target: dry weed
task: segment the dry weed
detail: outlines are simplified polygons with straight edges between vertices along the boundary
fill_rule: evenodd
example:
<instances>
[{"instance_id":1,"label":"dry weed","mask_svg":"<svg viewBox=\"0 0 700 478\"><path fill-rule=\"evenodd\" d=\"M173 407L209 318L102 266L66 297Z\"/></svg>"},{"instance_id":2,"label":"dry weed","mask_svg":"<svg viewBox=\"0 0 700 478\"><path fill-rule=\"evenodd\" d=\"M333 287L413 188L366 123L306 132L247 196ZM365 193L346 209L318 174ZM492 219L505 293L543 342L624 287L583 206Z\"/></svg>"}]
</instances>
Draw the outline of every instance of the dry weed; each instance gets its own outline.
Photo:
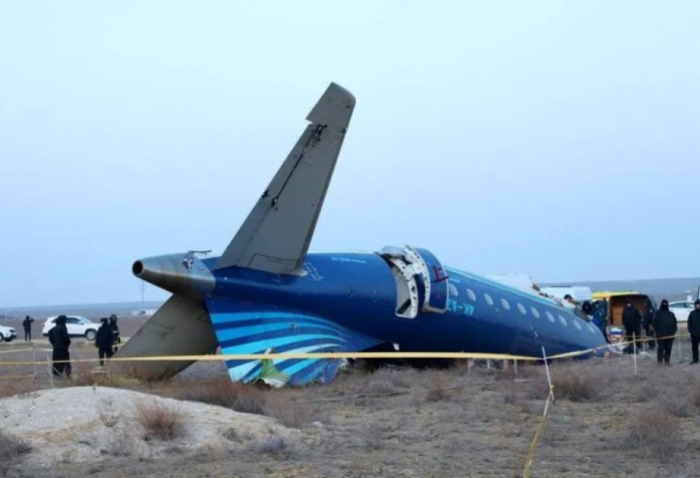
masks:
<instances>
[{"instance_id":1,"label":"dry weed","mask_svg":"<svg viewBox=\"0 0 700 478\"><path fill-rule=\"evenodd\" d=\"M187 421L188 417L185 413L178 409L167 406L154 400L155 401L140 401L135 403L134 408L134 415L138 423L142 426L146 433L145 439L158 439L164 441L170 441L180 438L185 435Z\"/></svg>"},{"instance_id":2,"label":"dry weed","mask_svg":"<svg viewBox=\"0 0 700 478\"><path fill-rule=\"evenodd\" d=\"M29 453L32 451L32 447L30 443L7 434L0 430L0 476L2 476L19 460L21 456Z\"/></svg>"},{"instance_id":3,"label":"dry weed","mask_svg":"<svg viewBox=\"0 0 700 478\"><path fill-rule=\"evenodd\" d=\"M681 439L678 421L672 416L666 412L650 409L639 413L631 417L628 423L628 431L625 443L627 447L648 452L650 458L663 461L669 459L677 451L679 443Z\"/></svg>"},{"instance_id":4,"label":"dry weed","mask_svg":"<svg viewBox=\"0 0 700 478\"><path fill-rule=\"evenodd\" d=\"M103 453L118 457L135 457L139 452L139 447L140 443L130 434L125 429L121 429L115 431L109 438L107 446Z\"/></svg>"},{"instance_id":5,"label":"dry weed","mask_svg":"<svg viewBox=\"0 0 700 478\"><path fill-rule=\"evenodd\" d=\"M23 397L28 395L41 389L41 387L30 377L23 377L18 379L8 380L4 379L0 381L0 398L15 397Z\"/></svg>"},{"instance_id":6,"label":"dry weed","mask_svg":"<svg viewBox=\"0 0 700 478\"><path fill-rule=\"evenodd\" d=\"M445 401L449 401L458 398L461 393L461 388L452 386L449 380L445 377L441 375L430 375L428 379L428 391L425 399L430 402Z\"/></svg>"},{"instance_id":7,"label":"dry weed","mask_svg":"<svg viewBox=\"0 0 700 478\"><path fill-rule=\"evenodd\" d=\"M696 385L692 390L690 394L690 398L692 403L696 408L700 409L700 385Z\"/></svg>"},{"instance_id":8,"label":"dry weed","mask_svg":"<svg viewBox=\"0 0 700 478\"><path fill-rule=\"evenodd\" d=\"M387 434L390 430L390 427L379 422L373 421L360 430L360 436L363 442L364 446L367 450L381 450L387 448Z\"/></svg>"},{"instance_id":9,"label":"dry weed","mask_svg":"<svg viewBox=\"0 0 700 478\"><path fill-rule=\"evenodd\" d=\"M681 396L674 395L664 397L660 401L663 409L673 416L681 418L686 418L694 415L695 411L691 402Z\"/></svg>"},{"instance_id":10,"label":"dry weed","mask_svg":"<svg viewBox=\"0 0 700 478\"><path fill-rule=\"evenodd\" d=\"M293 453L293 447L285 438L271 433L269 436L251 445L251 450L256 453L269 455L280 458L286 459L290 458Z\"/></svg>"},{"instance_id":11,"label":"dry weed","mask_svg":"<svg viewBox=\"0 0 700 478\"><path fill-rule=\"evenodd\" d=\"M606 384L602 383L599 376L587 373L588 374L567 373L569 374L559 374L553 377L552 381L556 398L565 399L575 402L586 402L595 401L601 398L601 391Z\"/></svg>"},{"instance_id":12,"label":"dry weed","mask_svg":"<svg viewBox=\"0 0 700 478\"><path fill-rule=\"evenodd\" d=\"M281 422L284 426L295 428L301 428L315 421L325 421L319 415L319 409L312 404L300 401L289 401L286 397L281 394L270 394L267 398L267 402L264 408L264 415L275 418Z\"/></svg>"}]
</instances>

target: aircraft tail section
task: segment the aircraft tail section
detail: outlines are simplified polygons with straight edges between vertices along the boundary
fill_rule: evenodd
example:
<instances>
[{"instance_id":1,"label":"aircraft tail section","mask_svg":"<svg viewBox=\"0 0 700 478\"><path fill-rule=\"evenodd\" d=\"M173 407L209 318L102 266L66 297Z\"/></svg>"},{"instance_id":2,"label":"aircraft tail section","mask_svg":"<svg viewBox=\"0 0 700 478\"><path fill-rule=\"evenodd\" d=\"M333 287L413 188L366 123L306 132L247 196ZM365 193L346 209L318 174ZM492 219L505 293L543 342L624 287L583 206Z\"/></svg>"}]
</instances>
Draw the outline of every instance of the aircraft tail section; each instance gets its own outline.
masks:
<instances>
[{"instance_id":1,"label":"aircraft tail section","mask_svg":"<svg viewBox=\"0 0 700 478\"><path fill-rule=\"evenodd\" d=\"M348 329L321 317L282 309L271 310L270 307L226 299L210 298L206 304L223 354L292 353L349 352L363 350L381 343L381 341ZM261 380L275 386L284 384L303 385L312 382L329 382L334 378L343 361L335 359L267 359L263 360L230 360L226 363L232 380L246 383Z\"/></svg>"},{"instance_id":2,"label":"aircraft tail section","mask_svg":"<svg viewBox=\"0 0 700 478\"><path fill-rule=\"evenodd\" d=\"M207 311L202 304L179 295L175 294L150 318L142 326L115 354L115 358L132 358L166 356L200 355L216 352L217 342ZM130 362L110 362L110 368L112 372L128 375L133 375L146 380L152 380L172 377L192 364L192 361L152 361Z\"/></svg>"},{"instance_id":3,"label":"aircraft tail section","mask_svg":"<svg viewBox=\"0 0 700 478\"><path fill-rule=\"evenodd\" d=\"M331 84L307 117L310 123L278 171L217 263L215 269L237 266L279 274L291 274L300 273L325 197L355 105L355 99L352 94L335 83Z\"/></svg>"}]
</instances>

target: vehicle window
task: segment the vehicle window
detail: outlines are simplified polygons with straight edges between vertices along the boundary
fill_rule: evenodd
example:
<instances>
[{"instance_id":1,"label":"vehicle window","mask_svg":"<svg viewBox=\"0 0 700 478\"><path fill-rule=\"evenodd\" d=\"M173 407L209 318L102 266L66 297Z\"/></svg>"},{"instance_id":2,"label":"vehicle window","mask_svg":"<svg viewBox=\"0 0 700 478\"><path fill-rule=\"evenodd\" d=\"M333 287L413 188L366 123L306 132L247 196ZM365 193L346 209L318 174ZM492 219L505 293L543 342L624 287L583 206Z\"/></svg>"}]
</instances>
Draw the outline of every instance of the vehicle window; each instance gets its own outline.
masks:
<instances>
[{"instance_id":1,"label":"vehicle window","mask_svg":"<svg viewBox=\"0 0 700 478\"><path fill-rule=\"evenodd\" d=\"M510 310L510 304L505 299L501 299L501 303L504 309L506 310Z\"/></svg>"},{"instance_id":2,"label":"vehicle window","mask_svg":"<svg viewBox=\"0 0 700 478\"><path fill-rule=\"evenodd\" d=\"M453 297L458 297L459 293L458 290L455 285L450 283L449 286L449 291L450 295L455 296Z\"/></svg>"},{"instance_id":3,"label":"vehicle window","mask_svg":"<svg viewBox=\"0 0 700 478\"><path fill-rule=\"evenodd\" d=\"M591 333L595 335L596 329L592 324L588 324L588 327Z\"/></svg>"},{"instance_id":4,"label":"vehicle window","mask_svg":"<svg viewBox=\"0 0 700 478\"><path fill-rule=\"evenodd\" d=\"M582 330L582 328L578 321L576 320L574 320L574 325L578 331Z\"/></svg>"},{"instance_id":5,"label":"vehicle window","mask_svg":"<svg viewBox=\"0 0 700 478\"><path fill-rule=\"evenodd\" d=\"M67 318L66 323L69 324L81 324L80 320L76 318Z\"/></svg>"},{"instance_id":6,"label":"vehicle window","mask_svg":"<svg viewBox=\"0 0 700 478\"><path fill-rule=\"evenodd\" d=\"M494 303L493 298L488 294L484 294L484 297L488 305L492 306Z\"/></svg>"},{"instance_id":7,"label":"vehicle window","mask_svg":"<svg viewBox=\"0 0 700 478\"><path fill-rule=\"evenodd\" d=\"M534 317L539 318L540 318L540 314L538 310L536 308L532 307L531 306L531 311Z\"/></svg>"},{"instance_id":8,"label":"vehicle window","mask_svg":"<svg viewBox=\"0 0 700 478\"><path fill-rule=\"evenodd\" d=\"M518 309L521 313L521 314L525 315L527 314L527 310L526 309L522 304L518 303L517 305Z\"/></svg>"},{"instance_id":9,"label":"vehicle window","mask_svg":"<svg viewBox=\"0 0 700 478\"><path fill-rule=\"evenodd\" d=\"M469 289L467 289L467 294L470 300L475 302L476 300L476 295L473 290Z\"/></svg>"},{"instance_id":10,"label":"vehicle window","mask_svg":"<svg viewBox=\"0 0 700 478\"><path fill-rule=\"evenodd\" d=\"M559 319L562 324L562 325L567 326L568 326L568 324L566 320L563 316L559 315Z\"/></svg>"},{"instance_id":11,"label":"vehicle window","mask_svg":"<svg viewBox=\"0 0 700 478\"><path fill-rule=\"evenodd\" d=\"M547 317L550 322L554 323L555 321L555 319L553 315L548 311L547 310L546 315Z\"/></svg>"}]
</instances>

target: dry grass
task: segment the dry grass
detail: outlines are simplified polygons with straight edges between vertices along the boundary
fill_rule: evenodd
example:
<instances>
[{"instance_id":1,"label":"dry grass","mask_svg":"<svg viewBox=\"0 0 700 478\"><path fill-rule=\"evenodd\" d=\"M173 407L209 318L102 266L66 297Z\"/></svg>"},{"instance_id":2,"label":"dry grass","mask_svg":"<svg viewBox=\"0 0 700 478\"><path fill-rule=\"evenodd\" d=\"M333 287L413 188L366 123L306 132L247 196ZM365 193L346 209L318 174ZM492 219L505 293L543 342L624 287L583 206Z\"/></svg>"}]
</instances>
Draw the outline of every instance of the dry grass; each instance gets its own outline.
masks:
<instances>
[{"instance_id":1,"label":"dry grass","mask_svg":"<svg viewBox=\"0 0 700 478\"><path fill-rule=\"evenodd\" d=\"M700 385L696 385L692 390L690 394L690 399L692 403L696 408L700 409Z\"/></svg>"},{"instance_id":2,"label":"dry grass","mask_svg":"<svg viewBox=\"0 0 700 478\"><path fill-rule=\"evenodd\" d=\"M294 449L291 443L283 437L272 434L271 433L269 436L251 445L250 449L255 453L269 455L277 458L288 459L293 455Z\"/></svg>"},{"instance_id":3,"label":"dry grass","mask_svg":"<svg viewBox=\"0 0 700 478\"><path fill-rule=\"evenodd\" d=\"M41 389L42 387L30 377L23 377L15 379L5 379L0 376L0 399L15 396L21 397L26 396Z\"/></svg>"},{"instance_id":4,"label":"dry grass","mask_svg":"<svg viewBox=\"0 0 700 478\"><path fill-rule=\"evenodd\" d=\"M214 379L208 380L174 380L155 385L150 389L151 393L174 399L200 402L232 409L237 412L265 415L266 397L268 391L255 386L232 382L227 376Z\"/></svg>"},{"instance_id":5,"label":"dry grass","mask_svg":"<svg viewBox=\"0 0 700 478\"><path fill-rule=\"evenodd\" d=\"M283 425L293 428L301 428L315 421L327 421L326 417L320 413L318 405L301 401L291 401L283 393L273 393L268 395L264 409L264 414L269 417L275 418L280 421Z\"/></svg>"},{"instance_id":6,"label":"dry grass","mask_svg":"<svg viewBox=\"0 0 700 478\"><path fill-rule=\"evenodd\" d=\"M178 409L169 407L156 401L140 401L135 403L134 408L134 416L137 422L146 431L145 440L156 439L163 441L170 441L181 438L185 435L188 417L185 413Z\"/></svg>"},{"instance_id":7,"label":"dry grass","mask_svg":"<svg viewBox=\"0 0 700 478\"><path fill-rule=\"evenodd\" d=\"M565 399L574 402L587 402L596 401L602 398L602 391L604 387L609 386L599 376L588 373L569 373L567 374L558 374L552 377L552 382L554 389L554 394L557 399Z\"/></svg>"},{"instance_id":8,"label":"dry grass","mask_svg":"<svg viewBox=\"0 0 700 478\"><path fill-rule=\"evenodd\" d=\"M456 386L445 376L436 372L435 376L430 374L427 385L428 390L426 395L426 399L428 402L449 401L457 399L461 394L462 389Z\"/></svg>"},{"instance_id":9,"label":"dry grass","mask_svg":"<svg viewBox=\"0 0 700 478\"><path fill-rule=\"evenodd\" d=\"M628 430L625 442L626 448L639 450L647 454L649 458L662 461L669 459L677 451L681 438L678 420L666 412L650 409L634 414L627 422Z\"/></svg>"},{"instance_id":10,"label":"dry grass","mask_svg":"<svg viewBox=\"0 0 700 478\"><path fill-rule=\"evenodd\" d=\"M678 395L668 395L659 400L661 408L662 408L671 415L675 417L682 418L690 417L696 414L696 410L694 408L692 403L688 399Z\"/></svg>"},{"instance_id":11,"label":"dry grass","mask_svg":"<svg viewBox=\"0 0 700 478\"><path fill-rule=\"evenodd\" d=\"M11 467L17 463L22 456L32 452L32 446L27 442L14 437L0 430L0 476L3 476Z\"/></svg>"}]
</instances>

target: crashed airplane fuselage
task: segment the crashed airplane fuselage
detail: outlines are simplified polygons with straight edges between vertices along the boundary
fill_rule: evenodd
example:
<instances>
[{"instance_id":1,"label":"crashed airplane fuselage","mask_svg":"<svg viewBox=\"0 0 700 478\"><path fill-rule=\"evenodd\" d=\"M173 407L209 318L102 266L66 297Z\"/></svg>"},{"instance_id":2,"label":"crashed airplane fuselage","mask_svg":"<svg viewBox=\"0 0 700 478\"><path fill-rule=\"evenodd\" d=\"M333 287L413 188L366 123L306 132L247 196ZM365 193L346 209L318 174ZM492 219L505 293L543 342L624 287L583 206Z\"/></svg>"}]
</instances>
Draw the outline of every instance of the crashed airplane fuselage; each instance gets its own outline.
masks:
<instances>
[{"instance_id":1,"label":"crashed airplane fuselage","mask_svg":"<svg viewBox=\"0 0 700 478\"><path fill-rule=\"evenodd\" d=\"M542 346L551 355L604 346L605 340L599 328L547 298L442 265L437 257L428 250L410 247L387 247L376 253L307 253L308 248L355 104L353 95L332 83L308 116L311 122L221 257L204 259L192 252L143 259L133 264L133 274L174 294L119 352L118 357L209 354L219 346L224 354L252 354L268 352L354 352L383 347L414 352L482 352L542 357ZM332 380L341 362L337 359L298 358L274 360L275 372L293 384ZM258 379L269 363L258 360L229 360L227 366L232 380L248 382ZM155 378L173 375L192 363L185 359L179 361L140 363L140 374Z\"/></svg>"}]
</instances>

